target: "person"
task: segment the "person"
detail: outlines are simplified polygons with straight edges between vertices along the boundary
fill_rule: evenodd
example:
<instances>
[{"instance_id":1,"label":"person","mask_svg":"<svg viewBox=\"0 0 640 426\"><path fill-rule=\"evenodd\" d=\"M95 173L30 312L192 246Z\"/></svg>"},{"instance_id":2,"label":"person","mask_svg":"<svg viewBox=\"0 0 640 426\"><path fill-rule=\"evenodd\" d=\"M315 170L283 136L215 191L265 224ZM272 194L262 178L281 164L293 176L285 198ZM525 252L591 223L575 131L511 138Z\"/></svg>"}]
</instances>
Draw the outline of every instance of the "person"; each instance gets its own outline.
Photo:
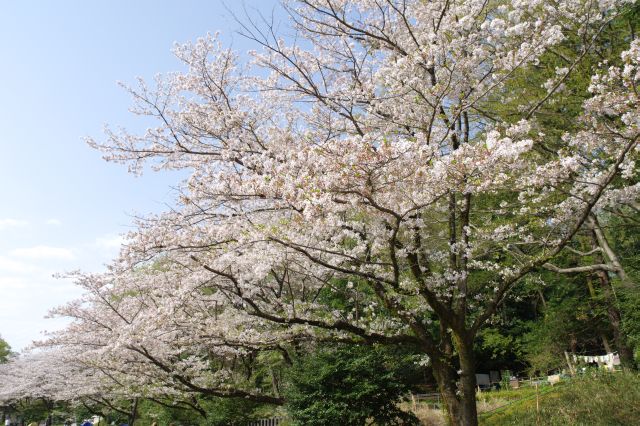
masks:
<instances>
[{"instance_id":1,"label":"person","mask_svg":"<svg viewBox=\"0 0 640 426\"><path fill-rule=\"evenodd\" d=\"M4 423L5 426L11 426L11 421L9 417L7 416Z\"/></svg>"},{"instance_id":2,"label":"person","mask_svg":"<svg viewBox=\"0 0 640 426\"><path fill-rule=\"evenodd\" d=\"M94 416L92 420L94 426L107 426L106 420L102 417L98 416Z\"/></svg>"}]
</instances>

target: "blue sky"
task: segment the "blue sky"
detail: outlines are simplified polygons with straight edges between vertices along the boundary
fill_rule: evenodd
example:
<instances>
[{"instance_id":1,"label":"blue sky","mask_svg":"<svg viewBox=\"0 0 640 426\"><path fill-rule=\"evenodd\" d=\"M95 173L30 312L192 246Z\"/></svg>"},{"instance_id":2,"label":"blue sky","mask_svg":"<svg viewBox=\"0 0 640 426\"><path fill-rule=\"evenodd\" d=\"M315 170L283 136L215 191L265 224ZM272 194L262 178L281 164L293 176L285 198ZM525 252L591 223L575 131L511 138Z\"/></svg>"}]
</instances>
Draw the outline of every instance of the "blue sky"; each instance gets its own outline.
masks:
<instances>
[{"instance_id":1,"label":"blue sky","mask_svg":"<svg viewBox=\"0 0 640 426\"><path fill-rule=\"evenodd\" d=\"M176 173L147 173L140 177L129 175L125 167L104 162L99 154L84 143L82 137L91 135L100 140L104 124L121 125L134 131L142 126L128 111L130 97L116 85L117 81L132 82L138 75L149 80L156 74L180 69L180 65L170 52L173 43L193 40L210 32L221 31L223 39L241 53L255 47L234 32L240 28L219 0L186 0L178 2L145 0L75 1L70 0L29 2L0 0L0 335L18 351L40 336L42 330L60 327L60 322L42 319L49 309L78 296L79 292L71 283L51 278L53 273L77 269L99 271L104 263L117 254L119 235L130 229L131 215L160 211L173 200L172 189L180 178ZM280 14L276 0L246 0L244 4L250 13ZM241 2L226 1L228 8L241 15L243 7Z\"/></svg>"}]
</instances>

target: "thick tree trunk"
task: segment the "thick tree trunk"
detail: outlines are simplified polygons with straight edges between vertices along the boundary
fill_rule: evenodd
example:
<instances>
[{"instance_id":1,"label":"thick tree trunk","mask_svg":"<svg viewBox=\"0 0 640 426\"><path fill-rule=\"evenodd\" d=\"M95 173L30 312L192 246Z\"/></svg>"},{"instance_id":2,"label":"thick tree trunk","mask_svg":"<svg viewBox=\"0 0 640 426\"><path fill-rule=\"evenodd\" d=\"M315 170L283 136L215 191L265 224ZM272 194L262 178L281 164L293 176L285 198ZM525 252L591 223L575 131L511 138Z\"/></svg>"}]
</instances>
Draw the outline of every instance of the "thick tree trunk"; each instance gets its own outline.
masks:
<instances>
[{"instance_id":1,"label":"thick tree trunk","mask_svg":"<svg viewBox=\"0 0 640 426\"><path fill-rule=\"evenodd\" d=\"M456 381L457 375L455 369L451 364L451 359L443 359L433 358L432 363L433 373L439 388L439 392L442 398L444 406L448 416L450 425L459 425L462 414L461 404L457 394L458 389Z\"/></svg>"},{"instance_id":2,"label":"thick tree trunk","mask_svg":"<svg viewBox=\"0 0 640 426\"><path fill-rule=\"evenodd\" d=\"M439 359L432 359L433 370L449 419L450 426L478 426L478 420L476 402L475 358L473 352L473 339L461 339L456 339L456 347L460 365L459 376L451 358Z\"/></svg>"},{"instance_id":3,"label":"thick tree trunk","mask_svg":"<svg viewBox=\"0 0 640 426\"><path fill-rule=\"evenodd\" d=\"M462 405L462 425L478 425L476 398L476 388L477 386L475 374L476 373L475 358L473 350L473 337L459 337L456 342L456 347L460 362L461 405Z\"/></svg>"}]
</instances>

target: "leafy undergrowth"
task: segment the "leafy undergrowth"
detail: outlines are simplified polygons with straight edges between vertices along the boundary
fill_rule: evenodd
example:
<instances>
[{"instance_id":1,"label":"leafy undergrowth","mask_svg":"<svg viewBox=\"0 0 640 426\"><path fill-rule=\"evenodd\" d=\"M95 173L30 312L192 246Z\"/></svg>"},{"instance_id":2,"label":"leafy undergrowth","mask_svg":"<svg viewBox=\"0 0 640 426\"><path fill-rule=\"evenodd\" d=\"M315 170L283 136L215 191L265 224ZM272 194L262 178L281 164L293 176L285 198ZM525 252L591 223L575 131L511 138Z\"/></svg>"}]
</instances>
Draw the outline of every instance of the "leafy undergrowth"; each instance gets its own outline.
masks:
<instances>
[{"instance_id":1,"label":"leafy undergrowth","mask_svg":"<svg viewBox=\"0 0 640 426\"><path fill-rule=\"evenodd\" d=\"M640 376L633 373L618 372L614 374L600 374L574 378L569 382L559 385L554 388L539 388L539 412L536 408L535 390L527 389L520 391L512 391L508 394L495 393L494 398L503 401L505 406L499 405L495 408L484 411L480 416L480 425L577 425L628 425L637 424L640 417ZM484 400L479 397L479 409L483 403L490 403L493 398L487 395ZM522 392L519 399L518 392Z\"/></svg>"}]
</instances>

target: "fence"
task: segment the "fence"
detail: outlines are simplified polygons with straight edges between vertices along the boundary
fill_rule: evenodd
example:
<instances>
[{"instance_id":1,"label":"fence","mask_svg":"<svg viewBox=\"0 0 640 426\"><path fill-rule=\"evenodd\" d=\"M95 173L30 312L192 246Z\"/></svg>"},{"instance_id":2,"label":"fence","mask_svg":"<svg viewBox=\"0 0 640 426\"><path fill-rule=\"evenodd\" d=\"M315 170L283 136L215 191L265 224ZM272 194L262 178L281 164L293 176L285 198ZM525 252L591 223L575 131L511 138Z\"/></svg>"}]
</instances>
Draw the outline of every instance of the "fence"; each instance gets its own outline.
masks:
<instances>
[{"instance_id":1,"label":"fence","mask_svg":"<svg viewBox=\"0 0 640 426\"><path fill-rule=\"evenodd\" d=\"M429 408L439 409L441 406L441 398L439 393L429 393L427 394L411 394L411 398L414 408L417 402L425 402Z\"/></svg>"},{"instance_id":2,"label":"fence","mask_svg":"<svg viewBox=\"0 0 640 426\"><path fill-rule=\"evenodd\" d=\"M284 421L285 417L275 417L274 418L264 419L260 419L252 422L247 426L277 426L281 425Z\"/></svg>"}]
</instances>

